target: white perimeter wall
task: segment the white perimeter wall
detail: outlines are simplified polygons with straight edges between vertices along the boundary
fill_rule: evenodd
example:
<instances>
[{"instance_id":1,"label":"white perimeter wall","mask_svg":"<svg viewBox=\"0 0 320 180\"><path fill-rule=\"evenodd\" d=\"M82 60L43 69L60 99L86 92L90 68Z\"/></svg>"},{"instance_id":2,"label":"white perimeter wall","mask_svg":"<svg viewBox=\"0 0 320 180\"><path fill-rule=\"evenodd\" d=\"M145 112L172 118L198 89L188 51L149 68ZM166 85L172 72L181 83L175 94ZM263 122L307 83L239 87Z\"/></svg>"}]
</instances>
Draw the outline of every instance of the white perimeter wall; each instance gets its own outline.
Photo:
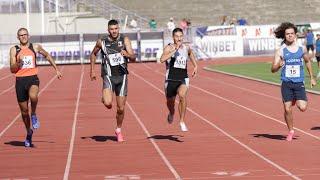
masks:
<instances>
[{"instance_id":1,"label":"white perimeter wall","mask_svg":"<svg viewBox=\"0 0 320 180\"><path fill-rule=\"evenodd\" d=\"M61 13L56 26L55 15L54 13L46 13L44 16L45 31L45 35L52 34L63 34L100 33L105 33L107 28L107 24L108 20L104 18L91 15L90 13L71 13L73 14L65 13ZM0 35L15 35L17 30L21 27L27 27L27 19L26 14L0 14L0 21L2 25ZM29 27L30 34L39 35L42 33L41 26L41 13L30 13L30 29Z\"/></svg>"}]
</instances>

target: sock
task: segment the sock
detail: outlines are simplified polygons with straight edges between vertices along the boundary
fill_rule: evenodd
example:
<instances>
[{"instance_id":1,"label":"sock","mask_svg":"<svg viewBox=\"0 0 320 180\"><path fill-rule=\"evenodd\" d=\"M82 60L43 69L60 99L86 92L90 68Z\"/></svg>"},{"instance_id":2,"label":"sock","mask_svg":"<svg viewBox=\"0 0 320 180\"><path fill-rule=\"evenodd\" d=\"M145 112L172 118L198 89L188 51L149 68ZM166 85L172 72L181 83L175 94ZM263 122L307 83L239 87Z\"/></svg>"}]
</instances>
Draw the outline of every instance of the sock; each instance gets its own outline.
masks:
<instances>
[{"instance_id":1,"label":"sock","mask_svg":"<svg viewBox=\"0 0 320 180\"><path fill-rule=\"evenodd\" d=\"M290 130L289 133L294 133L294 130Z\"/></svg>"}]
</instances>

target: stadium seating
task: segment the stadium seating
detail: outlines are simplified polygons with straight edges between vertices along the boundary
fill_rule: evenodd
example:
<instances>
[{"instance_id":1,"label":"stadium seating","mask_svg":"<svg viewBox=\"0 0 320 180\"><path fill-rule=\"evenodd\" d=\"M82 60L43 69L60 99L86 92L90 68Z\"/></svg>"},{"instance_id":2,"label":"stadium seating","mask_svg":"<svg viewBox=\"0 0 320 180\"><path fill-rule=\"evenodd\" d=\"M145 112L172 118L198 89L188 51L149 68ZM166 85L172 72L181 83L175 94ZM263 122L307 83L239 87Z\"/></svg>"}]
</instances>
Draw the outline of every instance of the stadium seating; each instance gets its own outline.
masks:
<instances>
[{"instance_id":1,"label":"stadium seating","mask_svg":"<svg viewBox=\"0 0 320 180\"><path fill-rule=\"evenodd\" d=\"M177 23L183 18L190 18L192 22L192 25L219 25L221 17L226 14L229 17L242 17L248 20L249 24L253 25L256 24L277 24L284 21L291 21L296 23L315 22L320 22L320 0L241 0L177 0L174 1L170 0L147 0L149 1L141 0L136 0L132 1L124 0L108 0L111 2L125 9L129 10L146 17L153 18L158 22L159 27L164 27L168 21L170 17L174 17Z\"/></svg>"}]
</instances>

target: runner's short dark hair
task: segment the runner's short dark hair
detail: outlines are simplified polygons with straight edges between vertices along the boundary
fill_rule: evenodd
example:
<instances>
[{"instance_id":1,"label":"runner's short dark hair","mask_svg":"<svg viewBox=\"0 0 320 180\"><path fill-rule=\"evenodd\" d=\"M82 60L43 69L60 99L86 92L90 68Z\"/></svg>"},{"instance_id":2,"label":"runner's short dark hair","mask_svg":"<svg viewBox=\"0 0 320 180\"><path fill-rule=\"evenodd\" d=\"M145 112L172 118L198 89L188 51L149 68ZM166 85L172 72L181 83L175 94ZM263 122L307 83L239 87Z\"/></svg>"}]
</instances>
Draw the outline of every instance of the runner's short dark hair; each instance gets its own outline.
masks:
<instances>
[{"instance_id":1,"label":"runner's short dark hair","mask_svg":"<svg viewBox=\"0 0 320 180\"><path fill-rule=\"evenodd\" d=\"M109 20L108 25L109 26L114 25L118 25L119 24L117 20L113 19L111 20Z\"/></svg>"},{"instance_id":2,"label":"runner's short dark hair","mask_svg":"<svg viewBox=\"0 0 320 180\"><path fill-rule=\"evenodd\" d=\"M177 32L181 32L183 35L183 30L180 28L176 28L172 31L172 35L173 35Z\"/></svg>"}]
</instances>

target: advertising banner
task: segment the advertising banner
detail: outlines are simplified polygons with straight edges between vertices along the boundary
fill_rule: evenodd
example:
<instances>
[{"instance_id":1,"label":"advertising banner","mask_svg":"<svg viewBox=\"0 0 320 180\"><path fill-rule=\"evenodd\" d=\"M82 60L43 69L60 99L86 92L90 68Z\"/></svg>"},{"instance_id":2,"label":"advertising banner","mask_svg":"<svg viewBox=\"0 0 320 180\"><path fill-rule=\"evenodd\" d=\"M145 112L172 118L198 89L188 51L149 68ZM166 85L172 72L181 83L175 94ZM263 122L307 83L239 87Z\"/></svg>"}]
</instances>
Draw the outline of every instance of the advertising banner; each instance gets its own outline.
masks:
<instances>
[{"instance_id":1,"label":"advertising banner","mask_svg":"<svg viewBox=\"0 0 320 180\"><path fill-rule=\"evenodd\" d=\"M274 54L277 40L274 38L245 38L243 41L244 50L244 54L245 56L250 55L272 55Z\"/></svg>"},{"instance_id":2,"label":"advertising banner","mask_svg":"<svg viewBox=\"0 0 320 180\"><path fill-rule=\"evenodd\" d=\"M156 61L156 57L157 51L162 50L163 48L163 40L161 39L155 39L151 40L141 40L141 61ZM83 43L84 47L83 45L84 50L83 51L84 53L83 58L84 56L84 61L82 62L88 63L89 61L89 57L91 52L94 47L96 42L91 41L87 41ZM134 52L137 56L138 52L137 41L135 40L131 40L131 44ZM101 62L101 57L100 52L97 58L97 62Z\"/></svg>"},{"instance_id":3,"label":"advertising banner","mask_svg":"<svg viewBox=\"0 0 320 180\"><path fill-rule=\"evenodd\" d=\"M79 63L81 62L80 47L78 40L74 42L70 41L71 42L45 42L41 43L42 47L51 55L57 64L68 64ZM42 55L38 54L37 63L37 64L41 65L42 64L49 64L49 63Z\"/></svg>"},{"instance_id":4,"label":"advertising banner","mask_svg":"<svg viewBox=\"0 0 320 180\"><path fill-rule=\"evenodd\" d=\"M316 34L320 34L320 23L310 23L312 31L313 31L315 37L316 39Z\"/></svg>"},{"instance_id":5,"label":"advertising banner","mask_svg":"<svg viewBox=\"0 0 320 180\"><path fill-rule=\"evenodd\" d=\"M243 39L235 36L206 36L202 38L198 37L196 39L196 46L197 46L205 52L208 56L212 58L217 57L234 57L243 56Z\"/></svg>"},{"instance_id":6,"label":"advertising banner","mask_svg":"<svg viewBox=\"0 0 320 180\"><path fill-rule=\"evenodd\" d=\"M9 61L10 57L9 56L10 52L9 52L11 47L13 46L11 45L0 45L0 69L4 67L8 67L9 65Z\"/></svg>"},{"instance_id":7,"label":"advertising banner","mask_svg":"<svg viewBox=\"0 0 320 180\"><path fill-rule=\"evenodd\" d=\"M274 31L277 26L278 25L261 25L257 26L236 26L237 34L239 37L248 38L273 38L274 36Z\"/></svg>"},{"instance_id":8,"label":"advertising banner","mask_svg":"<svg viewBox=\"0 0 320 180\"><path fill-rule=\"evenodd\" d=\"M151 40L141 40L141 60L144 61L156 61L156 56L158 51L161 50L162 52L163 48L163 40L161 39L155 39ZM135 46L135 51L137 51L136 48Z\"/></svg>"},{"instance_id":9,"label":"advertising banner","mask_svg":"<svg viewBox=\"0 0 320 180\"><path fill-rule=\"evenodd\" d=\"M298 30L297 36L299 37L297 38L304 38L306 33L308 29L311 29L311 25L308 23L306 24L297 24L296 26Z\"/></svg>"},{"instance_id":10,"label":"advertising banner","mask_svg":"<svg viewBox=\"0 0 320 180\"><path fill-rule=\"evenodd\" d=\"M201 37L208 36L236 36L237 34L237 32L235 26L205 26L203 27L197 28L196 33L197 31L197 36Z\"/></svg>"}]
</instances>

